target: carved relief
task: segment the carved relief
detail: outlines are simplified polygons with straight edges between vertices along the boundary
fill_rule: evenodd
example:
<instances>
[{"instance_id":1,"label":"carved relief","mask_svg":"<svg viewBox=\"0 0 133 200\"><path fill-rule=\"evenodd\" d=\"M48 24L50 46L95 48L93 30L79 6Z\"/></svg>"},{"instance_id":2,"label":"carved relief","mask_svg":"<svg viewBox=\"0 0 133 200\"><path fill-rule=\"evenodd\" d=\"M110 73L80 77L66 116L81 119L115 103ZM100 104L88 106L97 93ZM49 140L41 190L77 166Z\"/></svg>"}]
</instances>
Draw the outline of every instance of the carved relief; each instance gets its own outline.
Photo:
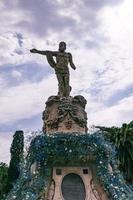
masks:
<instances>
[{"instance_id":1,"label":"carved relief","mask_svg":"<svg viewBox=\"0 0 133 200\"><path fill-rule=\"evenodd\" d=\"M44 122L43 131L48 132L59 132L70 131L68 130L75 132L87 132L87 115L85 111L86 100L85 99L83 96L67 97L66 97L53 96L49 97L46 103L46 108L44 112L43 111L43 116L42 118Z\"/></svg>"},{"instance_id":2,"label":"carved relief","mask_svg":"<svg viewBox=\"0 0 133 200\"><path fill-rule=\"evenodd\" d=\"M69 120L65 122L65 126L67 129L71 129L72 127L72 122L73 121Z\"/></svg>"}]
</instances>

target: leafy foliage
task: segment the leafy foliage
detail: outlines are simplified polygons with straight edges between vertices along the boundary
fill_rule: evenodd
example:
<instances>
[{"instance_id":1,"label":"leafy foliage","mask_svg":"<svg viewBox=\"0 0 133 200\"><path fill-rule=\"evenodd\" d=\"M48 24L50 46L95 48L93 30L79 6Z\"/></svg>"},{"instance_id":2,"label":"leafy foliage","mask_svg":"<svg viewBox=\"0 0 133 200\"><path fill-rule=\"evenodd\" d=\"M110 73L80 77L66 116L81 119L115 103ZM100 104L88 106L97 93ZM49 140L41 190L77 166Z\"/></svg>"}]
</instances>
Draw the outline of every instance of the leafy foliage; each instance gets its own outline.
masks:
<instances>
[{"instance_id":1,"label":"leafy foliage","mask_svg":"<svg viewBox=\"0 0 133 200\"><path fill-rule=\"evenodd\" d=\"M4 163L0 163L0 198L1 200L4 195L5 195L6 191L7 182L8 174L8 166Z\"/></svg>"},{"instance_id":2,"label":"leafy foliage","mask_svg":"<svg viewBox=\"0 0 133 200\"><path fill-rule=\"evenodd\" d=\"M13 141L10 149L11 157L11 158L8 171L8 190L10 190L12 188L13 184L17 179L19 177L20 171L20 163L23 153L24 140L23 135L23 131L16 131L13 137Z\"/></svg>"},{"instance_id":3,"label":"leafy foliage","mask_svg":"<svg viewBox=\"0 0 133 200\"><path fill-rule=\"evenodd\" d=\"M104 135L104 137L112 142L117 147L118 151L118 156L119 166L120 170L124 173L125 178L129 183L133 183L133 122L131 122L128 124L124 123L121 128L115 127L96 127L99 128L102 135Z\"/></svg>"}]
</instances>

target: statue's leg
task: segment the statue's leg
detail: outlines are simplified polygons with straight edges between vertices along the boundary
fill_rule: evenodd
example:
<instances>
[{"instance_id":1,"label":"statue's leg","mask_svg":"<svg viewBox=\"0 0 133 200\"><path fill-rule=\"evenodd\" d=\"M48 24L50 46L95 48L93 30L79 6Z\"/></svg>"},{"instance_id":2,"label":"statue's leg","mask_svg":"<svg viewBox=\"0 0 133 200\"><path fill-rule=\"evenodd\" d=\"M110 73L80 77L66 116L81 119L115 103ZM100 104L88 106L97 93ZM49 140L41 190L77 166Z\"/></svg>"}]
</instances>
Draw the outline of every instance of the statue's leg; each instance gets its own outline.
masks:
<instances>
[{"instance_id":1,"label":"statue's leg","mask_svg":"<svg viewBox=\"0 0 133 200\"><path fill-rule=\"evenodd\" d=\"M64 86L63 77L61 73L56 73L58 82L58 95L62 97L64 96L64 92L62 91L64 91L64 87L62 86Z\"/></svg>"},{"instance_id":2,"label":"statue's leg","mask_svg":"<svg viewBox=\"0 0 133 200\"><path fill-rule=\"evenodd\" d=\"M70 94L70 90L69 81L69 73L65 73L67 74L64 74L64 87L65 95L67 98Z\"/></svg>"}]
</instances>

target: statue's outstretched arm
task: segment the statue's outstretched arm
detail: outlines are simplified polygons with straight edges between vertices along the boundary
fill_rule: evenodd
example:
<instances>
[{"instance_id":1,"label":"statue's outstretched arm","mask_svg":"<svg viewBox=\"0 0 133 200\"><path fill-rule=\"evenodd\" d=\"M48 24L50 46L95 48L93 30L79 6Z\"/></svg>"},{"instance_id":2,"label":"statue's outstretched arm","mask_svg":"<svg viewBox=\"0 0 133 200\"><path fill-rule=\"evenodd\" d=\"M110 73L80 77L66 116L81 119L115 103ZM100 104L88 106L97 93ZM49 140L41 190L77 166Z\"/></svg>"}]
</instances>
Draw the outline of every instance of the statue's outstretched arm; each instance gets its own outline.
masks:
<instances>
[{"instance_id":1,"label":"statue's outstretched arm","mask_svg":"<svg viewBox=\"0 0 133 200\"><path fill-rule=\"evenodd\" d=\"M69 62L71 67L72 67L75 71L76 67L73 62L72 54L70 52L69 55Z\"/></svg>"},{"instance_id":2,"label":"statue's outstretched arm","mask_svg":"<svg viewBox=\"0 0 133 200\"><path fill-rule=\"evenodd\" d=\"M44 55L48 54L47 53L47 51L42 51L35 49L31 49L30 52L32 53L36 53Z\"/></svg>"},{"instance_id":3,"label":"statue's outstretched arm","mask_svg":"<svg viewBox=\"0 0 133 200\"><path fill-rule=\"evenodd\" d=\"M54 68L56 67L56 64L53 58L53 56L57 56L57 52L51 51L49 51L45 50L47 51L42 51L35 49L31 49L30 52L32 53L36 53L44 55L46 55L47 60L51 67Z\"/></svg>"},{"instance_id":4,"label":"statue's outstretched arm","mask_svg":"<svg viewBox=\"0 0 133 200\"><path fill-rule=\"evenodd\" d=\"M35 49L31 49L30 52L32 53L36 53L44 55L46 55L50 53L52 56L57 56L57 52L55 51L51 51L45 50L47 51L42 51Z\"/></svg>"}]
</instances>

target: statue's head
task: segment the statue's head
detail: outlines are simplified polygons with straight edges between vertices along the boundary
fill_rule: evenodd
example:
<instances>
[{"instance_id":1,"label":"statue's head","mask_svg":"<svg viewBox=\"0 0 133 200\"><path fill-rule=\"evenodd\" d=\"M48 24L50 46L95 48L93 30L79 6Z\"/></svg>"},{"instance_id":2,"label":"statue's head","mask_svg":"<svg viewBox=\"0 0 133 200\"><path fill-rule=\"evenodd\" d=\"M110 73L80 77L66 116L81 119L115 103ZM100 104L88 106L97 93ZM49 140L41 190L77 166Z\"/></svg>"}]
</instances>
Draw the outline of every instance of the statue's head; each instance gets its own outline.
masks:
<instances>
[{"instance_id":1,"label":"statue's head","mask_svg":"<svg viewBox=\"0 0 133 200\"><path fill-rule=\"evenodd\" d=\"M66 49L66 43L63 41L62 40L59 44L59 50L60 52L64 52Z\"/></svg>"}]
</instances>

